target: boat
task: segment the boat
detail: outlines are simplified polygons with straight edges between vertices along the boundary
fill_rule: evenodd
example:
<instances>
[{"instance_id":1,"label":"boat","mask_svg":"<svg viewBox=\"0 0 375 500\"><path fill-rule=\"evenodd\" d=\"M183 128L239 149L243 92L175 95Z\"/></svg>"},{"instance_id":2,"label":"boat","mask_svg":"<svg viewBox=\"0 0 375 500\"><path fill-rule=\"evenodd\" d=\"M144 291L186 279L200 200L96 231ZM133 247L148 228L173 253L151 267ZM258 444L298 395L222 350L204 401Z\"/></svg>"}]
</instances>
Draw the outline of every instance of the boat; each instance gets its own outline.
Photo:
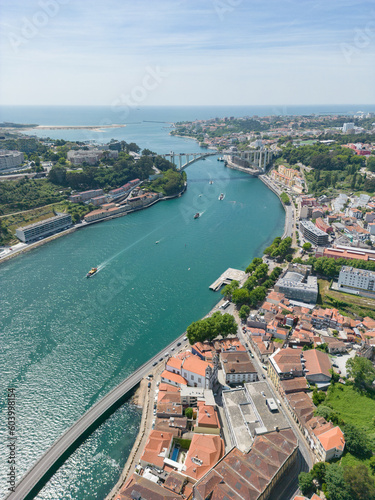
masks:
<instances>
[{"instance_id":1,"label":"boat","mask_svg":"<svg viewBox=\"0 0 375 500\"><path fill-rule=\"evenodd\" d=\"M86 277L89 278L93 276L98 270L98 269L99 268L95 267L93 268L87 273Z\"/></svg>"},{"instance_id":2,"label":"boat","mask_svg":"<svg viewBox=\"0 0 375 500\"><path fill-rule=\"evenodd\" d=\"M217 157L217 161L223 162L224 160L224 158L223 157L219 157L218 159Z\"/></svg>"},{"instance_id":3,"label":"boat","mask_svg":"<svg viewBox=\"0 0 375 500\"><path fill-rule=\"evenodd\" d=\"M209 184L213 184L213 181L211 180L210 179Z\"/></svg>"},{"instance_id":4,"label":"boat","mask_svg":"<svg viewBox=\"0 0 375 500\"><path fill-rule=\"evenodd\" d=\"M200 217L200 215L198 211L194 216L194 219L196 219Z\"/></svg>"},{"instance_id":5,"label":"boat","mask_svg":"<svg viewBox=\"0 0 375 500\"><path fill-rule=\"evenodd\" d=\"M156 244L160 243L159 242L159 240L154 243Z\"/></svg>"},{"instance_id":6,"label":"boat","mask_svg":"<svg viewBox=\"0 0 375 500\"><path fill-rule=\"evenodd\" d=\"M225 195L222 193L221 193L218 199L221 201L225 198Z\"/></svg>"}]
</instances>

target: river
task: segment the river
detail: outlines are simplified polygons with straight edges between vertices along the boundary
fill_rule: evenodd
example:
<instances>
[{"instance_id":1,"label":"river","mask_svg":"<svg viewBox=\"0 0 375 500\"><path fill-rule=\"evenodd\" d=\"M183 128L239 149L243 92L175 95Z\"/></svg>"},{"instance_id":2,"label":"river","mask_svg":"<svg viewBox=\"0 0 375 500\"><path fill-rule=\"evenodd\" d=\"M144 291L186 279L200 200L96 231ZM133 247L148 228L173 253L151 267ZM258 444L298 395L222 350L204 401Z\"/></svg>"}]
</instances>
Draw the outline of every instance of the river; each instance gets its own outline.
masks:
<instances>
[{"instance_id":1,"label":"river","mask_svg":"<svg viewBox=\"0 0 375 500\"><path fill-rule=\"evenodd\" d=\"M207 288L228 267L245 268L254 256L259 255L272 239L283 232L284 213L278 198L257 179L227 168L213 156L187 167L188 189L181 198L158 203L151 208L77 231L5 263L0 266L1 331L0 372L2 389L5 396L7 387L15 387L17 423L17 479L21 476L54 441L68 427L94 403L150 357L184 331L189 324L206 314L221 297ZM83 500L104 498L116 482L138 431L141 412L127 403L120 408L80 446L38 494L37 499L66 499ZM187 152L200 150L193 141L169 138L168 130L158 131L163 137L163 146ZM5 494L7 470L5 438L0 443L0 495ZM6 406L1 398L0 432L3 437L6 432ZM99 273L89 281L84 276L92 266L99 266ZM144 147L162 148L148 137L146 146L139 138L135 141ZM199 211L202 217L194 221L193 214ZM221 192L226 193L223 202L217 199Z\"/></svg>"}]
</instances>

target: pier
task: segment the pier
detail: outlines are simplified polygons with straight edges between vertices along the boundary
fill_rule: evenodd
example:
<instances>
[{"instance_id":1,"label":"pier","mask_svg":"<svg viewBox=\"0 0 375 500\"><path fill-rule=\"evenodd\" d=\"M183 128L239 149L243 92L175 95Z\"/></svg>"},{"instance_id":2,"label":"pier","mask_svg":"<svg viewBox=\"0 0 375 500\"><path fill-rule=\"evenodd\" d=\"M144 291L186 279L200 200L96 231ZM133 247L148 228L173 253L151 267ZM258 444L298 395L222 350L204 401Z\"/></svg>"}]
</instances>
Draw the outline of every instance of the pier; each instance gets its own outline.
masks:
<instances>
[{"instance_id":1,"label":"pier","mask_svg":"<svg viewBox=\"0 0 375 500\"><path fill-rule=\"evenodd\" d=\"M236 280L241 283L246 277L246 273L243 271L232 268L228 268L214 283L209 286L210 290L217 291L224 285L230 284L233 280Z\"/></svg>"}]
</instances>

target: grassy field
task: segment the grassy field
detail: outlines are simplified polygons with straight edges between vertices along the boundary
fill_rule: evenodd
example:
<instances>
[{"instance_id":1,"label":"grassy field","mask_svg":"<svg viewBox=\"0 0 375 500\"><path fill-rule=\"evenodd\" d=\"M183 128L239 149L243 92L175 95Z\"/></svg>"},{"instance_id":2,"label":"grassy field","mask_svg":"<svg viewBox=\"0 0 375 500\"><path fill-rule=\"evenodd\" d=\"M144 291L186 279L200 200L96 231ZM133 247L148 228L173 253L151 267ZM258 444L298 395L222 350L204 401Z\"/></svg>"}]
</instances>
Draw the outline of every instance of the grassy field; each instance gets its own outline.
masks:
<instances>
[{"instance_id":1,"label":"grassy field","mask_svg":"<svg viewBox=\"0 0 375 500\"><path fill-rule=\"evenodd\" d=\"M373 418L375 415L375 401L369 397L358 392L349 385L335 384L334 386L329 388L324 405L328 404L335 410L339 412L342 419L347 423L351 423L360 427L369 429L369 433L375 435L375 428L373 424Z\"/></svg>"},{"instance_id":2,"label":"grassy field","mask_svg":"<svg viewBox=\"0 0 375 500\"><path fill-rule=\"evenodd\" d=\"M320 299L321 297L321 302L324 307L332 307L335 305L331 302L337 301L342 304L338 308L345 314L352 317L353 313L360 316L365 316L374 311L375 311L375 299L344 293L329 289L330 281L321 279L318 280Z\"/></svg>"}]
</instances>

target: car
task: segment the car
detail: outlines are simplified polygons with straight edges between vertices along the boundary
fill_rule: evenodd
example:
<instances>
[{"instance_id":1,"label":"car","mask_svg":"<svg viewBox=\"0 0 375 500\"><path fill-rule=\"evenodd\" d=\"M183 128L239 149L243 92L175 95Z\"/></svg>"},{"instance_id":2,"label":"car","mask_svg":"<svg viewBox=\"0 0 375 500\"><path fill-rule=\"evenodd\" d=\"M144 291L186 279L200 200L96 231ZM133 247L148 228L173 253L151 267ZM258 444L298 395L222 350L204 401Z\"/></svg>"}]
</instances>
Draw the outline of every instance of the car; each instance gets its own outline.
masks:
<instances>
[{"instance_id":1,"label":"car","mask_svg":"<svg viewBox=\"0 0 375 500\"><path fill-rule=\"evenodd\" d=\"M148 383L148 388L152 387L151 386L151 382Z\"/></svg>"},{"instance_id":2,"label":"car","mask_svg":"<svg viewBox=\"0 0 375 500\"><path fill-rule=\"evenodd\" d=\"M167 352L163 355L166 357L169 356L169 352Z\"/></svg>"},{"instance_id":3,"label":"car","mask_svg":"<svg viewBox=\"0 0 375 500\"><path fill-rule=\"evenodd\" d=\"M264 380L266 377L263 373L262 376Z\"/></svg>"},{"instance_id":4,"label":"car","mask_svg":"<svg viewBox=\"0 0 375 500\"><path fill-rule=\"evenodd\" d=\"M172 346L171 351L174 351L176 349L173 347Z\"/></svg>"},{"instance_id":5,"label":"car","mask_svg":"<svg viewBox=\"0 0 375 500\"><path fill-rule=\"evenodd\" d=\"M163 361L163 358L160 358L159 360L160 362Z\"/></svg>"},{"instance_id":6,"label":"car","mask_svg":"<svg viewBox=\"0 0 375 500\"><path fill-rule=\"evenodd\" d=\"M178 341L177 346L180 346L181 344L181 342L179 342Z\"/></svg>"},{"instance_id":7,"label":"car","mask_svg":"<svg viewBox=\"0 0 375 500\"><path fill-rule=\"evenodd\" d=\"M186 335L183 339L185 341L188 339Z\"/></svg>"},{"instance_id":8,"label":"car","mask_svg":"<svg viewBox=\"0 0 375 500\"><path fill-rule=\"evenodd\" d=\"M255 358L254 357L253 353L250 353L251 358Z\"/></svg>"},{"instance_id":9,"label":"car","mask_svg":"<svg viewBox=\"0 0 375 500\"><path fill-rule=\"evenodd\" d=\"M245 347L248 347L248 345L245 341L245 345L244 343Z\"/></svg>"},{"instance_id":10,"label":"car","mask_svg":"<svg viewBox=\"0 0 375 500\"><path fill-rule=\"evenodd\" d=\"M155 361L152 366L153 366L153 367L157 365L158 363L159 362Z\"/></svg>"},{"instance_id":11,"label":"car","mask_svg":"<svg viewBox=\"0 0 375 500\"><path fill-rule=\"evenodd\" d=\"M333 363L332 366L336 368L338 368L338 365L335 363Z\"/></svg>"},{"instance_id":12,"label":"car","mask_svg":"<svg viewBox=\"0 0 375 500\"><path fill-rule=\"evenodd\" d=\"M150 378L153 378L153 374L150 374L149 373L148 378L152 379Z\"/></svg>"}]
</instances>

